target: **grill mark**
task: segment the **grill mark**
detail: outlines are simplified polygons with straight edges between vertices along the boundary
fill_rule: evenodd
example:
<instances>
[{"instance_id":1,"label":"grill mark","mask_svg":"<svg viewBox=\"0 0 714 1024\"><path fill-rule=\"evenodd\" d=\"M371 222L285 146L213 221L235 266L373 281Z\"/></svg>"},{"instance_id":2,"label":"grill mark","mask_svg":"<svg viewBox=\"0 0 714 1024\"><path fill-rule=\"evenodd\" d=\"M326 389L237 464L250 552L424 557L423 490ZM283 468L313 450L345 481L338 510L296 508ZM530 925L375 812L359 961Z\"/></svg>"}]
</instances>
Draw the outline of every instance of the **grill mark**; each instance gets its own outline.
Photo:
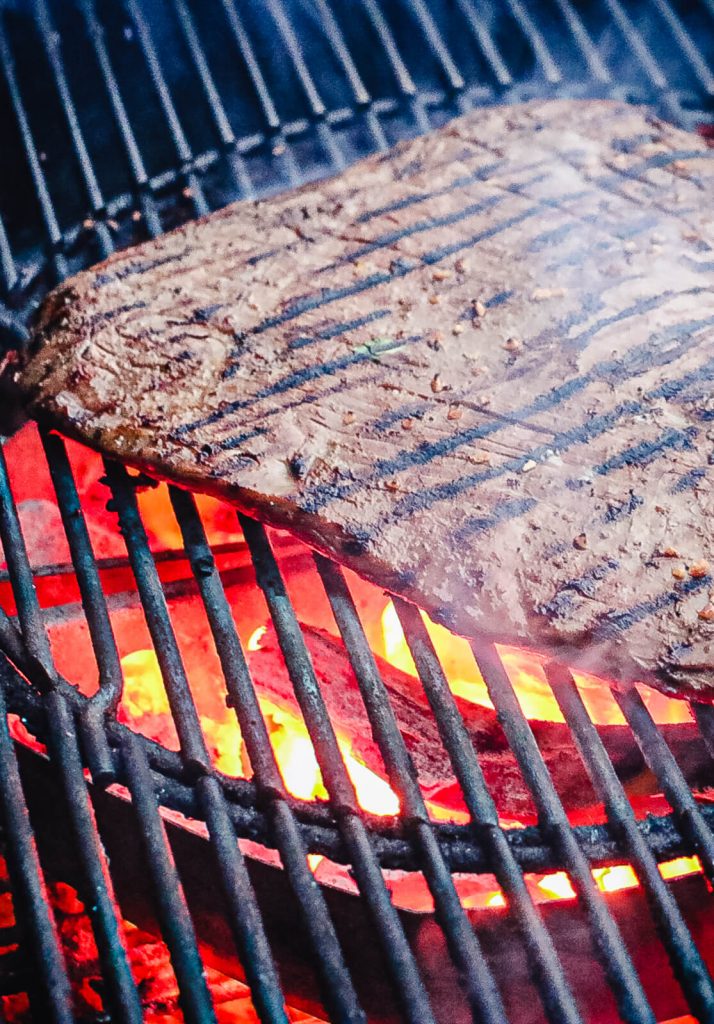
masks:
<instances>
[{"instance_id":1,"label":"grill mark","mask_svg":"<svg viewBox=\"0 0 714 1024\"><path fill-rule=\"evenodd\" d=\"M645 216L639 221L629 225L623 226L604 221L599 211L579 217L557 229L546 233L538 238L547 242L561 240L561 236L566 234L582 224L588 225L595 224L607 231L608 239L597 243L596 248L605 248L614 240L625 241L659 225L659 220L651 216ZM581 257L593 248L592 244L586 247L568 255L570 260ZM528 251L540 251L545 245L530 246Z\"/></svg>"},{"instance_id":2,"label":"grill mark","mask_svg":"<svg viewBox=\"0 0 714 1024\"><path fill-rule=\"evenodd\" d=\"M378 360L379 356L387 354L409 344L417 343L423 339L424 335L414 335L399 340L385 339L389 344L376 342L370 345L361 346L357 351L326 363L315 364L294 372L264 388L249 398L236 400L191 424L184 424L175 430L173 436L178 437L197 428L214 424L238 410L248 408L260 400L284 393L312 380L331 375L350 366L369 360Z\"/></svg>"},{"instance_id":3,"label":"grill mark","mask_svg":"<svg viewBox=\"0 0 714 1024\"><path fill-rule=\"evenodd\" d=\"M572 338L565 339L564 344L569 350L583 351L595 335L606 328L629 318L647 313L667 303L671 298L689 294L698 294L705 289L696 288L680 292L669 291L638 300L630 306L608 317L603 317L579 334Z\"/></svg>"},{"instance_id":4,"label":"grill mark","mask_svg":"<svg viewBox=\"0 0 714 1024\"><path fill-rule=\"evenodd\" d=\"M503 166L504 161L500 160L477 169L473 174L459 177L455 179L445 186L431 191L418 193L404 197L389 204L366 211L356 218L356 224L363 224L386 213L392 213L426 201L446 195L455 190L478 181L486 180L491 173ZM483 154L479 153L476 157L481 158Z\"/></svg>"},{"instance_id":5,"label":"grill mark","mask_svg":"<svg viewBox=\"0 0 714 1024\"><path fill-rule=\"evenodd\" d=\"M383 318L391 314L392 309L384 308L372 312L362 317L353 320L335 324L318 332L313 336L300 336L288 342L288 349L293 350L303 348L323 340L328 340Z\"/></svg>"},{"instance_id":6,"label":"grill mark","mask_svg":"<svg viewBox=\"0 0 714 1024\"><path fill-rule=\"evenodd\" d=\"M714 273L714 261L700 261L686 255L683 259L687 266L699 273Z\"/></svg>"},{"instance_id":7,"label":"grill mark","mask_svg":"<svg viewBox=\"0 0 714 1024\"><path fill-rule=\"evenodd\" d=\"M489 515L470 517L454 534L454 539L458 542L462 541L475 534L482 534L509 520L516 518L532 510L538 502L533 498L507 500L497 503Z\"/></svg>"},{"instance_id":8,"label":"grill mark","mask_svg":"<svg viewBox=\"0 0 714 1024\"><path fill-rule=\"evenodd\" d=\"M555 228L544 232L534 238L526 249L531 253L539 252L551 245L555 245L561 241L577 227L580 221L574 220ZM588 217L582 219L589 221Z\"/></svg>"},{"instance_id":9,"label":"grill mark","mask_svg":"<svg viewBox=\"0 0 714 1024\"><path fill-rule=\"evenodd\" d=\"M431 266L455 254L466 250L534 216L545 208L560 208L560 204L582 197L586 191L564 195L560 200L542 199L527 209L457 242L428 251L409 263L404 261L393 264L389 271L378 272L350 285L337 288L324 288L317 292L294 301L280 313L265 319L246 331L236 334L236 340L241 343L249 337L261 334L274 327L281 326L303 314L331 303L363 293L392 279L398 279L426 266Z\"/></svg>"},{"instance_id":10,"label":"grill mark","mask_svg":"<svg viewBox=\"0 0 714 1024\"><path fill-rule=\"evenodd\" d=\"M86 319L83 323L83 330L89 332L99 325L100 326L115 319L122 314L136 310L146 308L147 303L141 299L131 303L127 303L102 312L96 313Z\"/></svg>"},{"instance_id":11,"label":"grill mark","mask_svg":"<svg viewBox=\"0 0 714 1024\"><path fill-rule=\"evenodd\" d=\"M648 369L666 365L678 358L691 347L693 332L714 324L714 316L704 319L680 324L651 336L648 340L632 349L621 359L606 360L597 364L586 374L572 378L512 413L515 419L524 420L555 407L579 393L596 380L609 378L613 384L631 377ZM403 450L391 459L378 461L369 475L362 480L325 485L305 494L305 511L316 512L331 502L348 496L370 482L418 465L423 466L434 459L450 453L456 449L477 440L482 440L505 427L504 421L495 421L458 432L437 442L424 442L411 451ZM652 346L672 339L680 340L680 345L661 353L661 360L652 359ZM675 382L667 382L661 386L653 397L673 397L678 393ZM698 380L700 371L695 371L692 380ZM526 455L522 461L528 461L533 455ZM686 340L677 337L681 332Z\"/></svg>"},{"instance_id":12,"label":"grill mark","mask_svg":"<svg viewBox=\"0 0 714 1024\"><path fill-rule=\"evenodd\" d=\"M577 596L587 599L593 599L596 595L599 583L608 575L619 568L620 564L617 559L608 559L588 569L582 575L564 583L558 586L553 598L536 608L536 612L547 616L551 619L566 620L572 616Z\"/></svg>"},{"instance_id":13,"label":"grill mark","mask_svg":"<svg viewBox=\"0 0 714 1024\"><path fill-rule=\"evenodd\" d=\"M396 423L409 418L417 418L421 419L427 411L426 401L423 401L419 404L403 405L396 409L388 411L368 425L368 428L378 433L382 433L391 427Z\"/></svg>"},{"instance_id":14,"label":"grill mark","mask_svg":"<svg viewBox=\"0 0 714 1024\"><path fill-rule=\"evenodd\" d=\"M605 524L615 523L621 519L634 514L637 508L642 507L645 503L642 497L630 491L629 497L626 501L619 505L609 504L607 509L602 518L602 522Z\"/></svg>"},{"instance_id":15,"label":"grill mark","mask_svg":"<svg viewBox=\"0 0 714 1024\"><path fill-rule=\"evenodd\" d=\"M381 249L390 247L400 240L443 227L452 225L479 213L492 208L502 202L505 197L500 195L480 200L450 213L416 222L403 228L384 233L372 241L361 246L351 252L344 254L331 263L321 267L315 273L320 274L337 268L371 254Z\"/></svg>"},{"instance_id":16,"label":"grill mark","mask_svg":"<svg viewBox=\"0 0 714 1024\"><path fill-rule=\"evenodd\" d=\"M307 405L313 404L324 397L342 392L352 385L344 379L337 384L318 392L302 396L279 407L274 408L265 414L264 418L277 416L293 409ZM231 451L247 441L259 436L264 436L268 431L268 427L259 427L235 436L226 438L210 445L215 451Z\"/></svg>"},{"instance_id":17,"label":"grill mark","mask_svg":"<svg viewBox=\"0 0 714 1024\"><path fill-rule=\"evenodd\" d=\"M707 473L706 469L702 467L693 469L681 475L671 488L670 493L674 495L695 489L701 481L705 479Z\"/></svg>"},{"instance_id":18,"label":"grill mark","mask_svg":"<svg viewBox=\"0 0 714 1024\"><path fill-rule=\"evenodd\" d=\"M274 248L254 255L246 259L246 264L253 267L267 259L271 258L281 253L294 250L298 246L299 242L295 241L287 244L281 247Z\"/></svg>"},{"instance_id":19,"label":"grill mark","mask_svg":"<svg viewBox=\"0 0 714 1024\"><path fill-rule=\"evenodd\" d=\"M653 441L643 441L633 446L629 446L600 464L593 466L589 472L594 475L603 476L626 466L643 466L663 456L670 450L690 450L694 449L693 440L698 434L696 427L690 427L683 431L672 429L666 431ZM588 485L588 480L570 478L564 484L571 490L579 490Z\"/></svg>"},{"instance_id":20,"label":"grill mark","mask_svg":"<svg viewBox=\"0 0 714 1024\"><path fill-rule=\"evenodd\" d=\"M647 408L647 400L652 400L661 389L646 393L645 401L632 401L621 404L609 413L593 418L585 423L555 436L550 444L542 445L523 455L507 460L499 466L405 496L396 504L389 517L395 519L406 517L430 507L442 500L452 499L479 484L512 473L519 472L528 461L541 462L553 448L561 452L594 439L610 430L623 418L641 413ZM709 379L714 379L714 359L693 373L670 383L672 389L687 386L691 375L701 380L707 373Z\"/></svg>"},{"instance_id":21,"label":"grill mark","mask_svg":"<svg viewBox=\"0 0 714 1024\"><path fill-rule=\"evenodd\" d=\"M166 255L149 260L133 261L121 269L113 272L96 274L94 278L94 287L100 288L110 283L123 280L131 276L139 276L161 266L174 262L180 262L191 250L186 248L179 253Z\"/></svg>"},{"instance_id":22,"label":"grill mark","mask_svg":"<svg viewBox=\"0 0 714 1024\"><path fill-rule=\"evenodd\" d=\"M504 290L494 294L493 296L485 301L486 308L495 308L503 304L516 293L512 288L508 290Z\"/></svg>"},{"instance_id":23,"label":"grill mark","mask_svg":"<svg viewBox=\"0 0 714 1024\"><path fill-rule=\"evenodd\" d=\"M641 496L630 491L628 498L619 504L609 503L605 512L598 520L604 525L610 525L622 519L633 515L637 509L643 506L645 502ZM571 549L571 544L560 541L549 546L545 551L545 557L550 558L563 554ZM584 533L587 527L579 531Z\"/></svg>"},{"instance_id":24,"label":"grill mark","mask_svg":"<svg viewBox=\"0 0 714 1024\"><path fill-rule=\"evenodd\" d=\"M594 628L591 635L596 642L612 639L631 628L639 622L670 605L674 605L685 597L695 594L704 588L711 587L713 580L712 575L703 577L691 578L674 589L670 589L661 593L656 597L639 603L619 612L609 611L600 619Z\"/></svg>"},{"instance_id":25,"label":"grill mark","mask_svg":"<svg viewBox=\"0 0 714 1024\"><path fill-rule=\"evenodd\" d=\"M644 218L639 222L626 228L608 226L609 234L608 239L587 245L565 254L561 258L554 260L547 265L546 272L552 273L568 266L579 266L594 251L608 250L615 241L626 241L658 225L659 221L653 218ZM572 222L572 228L577 227L581 223L596 224L604 228L598 215L591 215Z\"/></svg>"},{"instance_id":26,"label":"grill mark","mask_svg":"<svg viewBox=\"0 0 714 1024\"><path fill-rule=\"evenodd\" d=\"M633 178L640 180L640 176L648 171L662 168L674 162L698 159L713 159L714 155L709 149L703 150L675 150L653 155L628 169L618 170L615 174L602 176L595 181L599 184L602 182L611 183L622 177ZM645 182L651 186L655 183Z\"/></svg>"}]
</instances>

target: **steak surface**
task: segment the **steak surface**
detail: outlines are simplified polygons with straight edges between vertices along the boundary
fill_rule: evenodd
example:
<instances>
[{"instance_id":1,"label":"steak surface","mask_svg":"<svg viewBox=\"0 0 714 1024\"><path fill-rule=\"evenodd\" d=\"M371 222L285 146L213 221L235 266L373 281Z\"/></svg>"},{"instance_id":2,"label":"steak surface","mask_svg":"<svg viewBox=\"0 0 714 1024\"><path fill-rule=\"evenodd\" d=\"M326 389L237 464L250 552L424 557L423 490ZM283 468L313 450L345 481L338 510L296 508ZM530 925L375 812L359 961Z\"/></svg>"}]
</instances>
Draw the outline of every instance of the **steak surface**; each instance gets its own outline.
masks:
<instances>
[{"instance_id":1,"label":"steak surface","mask_svg":"<svg viewBox=\"0 0 714 1024\"><path fill-rule=\"evenodd\" d=\"M714 153L704 142L625 104L595 101L554 101L480 110L334 178L266 201L240 203L105 261L61 285L40 308L33 355L18 377L30 414L74 437L162 477L225 497L268 523L286 528L378 584L408 597L459 633L549 649L580 667L710 698L714 695L714 495L711 482L714 459Z\"/></svg>"}]
</instances>

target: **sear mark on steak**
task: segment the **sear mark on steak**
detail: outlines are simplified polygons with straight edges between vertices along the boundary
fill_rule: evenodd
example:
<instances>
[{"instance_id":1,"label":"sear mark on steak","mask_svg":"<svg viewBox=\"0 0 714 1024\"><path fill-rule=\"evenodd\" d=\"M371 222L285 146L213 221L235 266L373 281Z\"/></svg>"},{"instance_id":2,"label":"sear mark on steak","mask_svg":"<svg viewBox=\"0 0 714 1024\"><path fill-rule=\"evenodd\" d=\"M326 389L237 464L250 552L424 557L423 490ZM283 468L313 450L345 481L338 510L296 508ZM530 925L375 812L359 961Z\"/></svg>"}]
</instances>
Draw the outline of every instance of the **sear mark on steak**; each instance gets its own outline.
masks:
<instances>
[{"instance_id":1,"label":"sear mark on steak","mask_svg":"<svg viewBox=\"0 0 714 1024\"><path fill-rule=\"evenodd\" d=\"M286 528L381 585L404 594L456 631L547 648L582 667L711 699L714 694L714 577L711 392L714 375L714 154L702 141L620 103L553 101L481 110L332 179L267 201L237 204L79 274L47 299L38 317L34 353L18 378L29 412L62 431L160 476L228 498L251 514Z\"/></svg>"}]
</instances>

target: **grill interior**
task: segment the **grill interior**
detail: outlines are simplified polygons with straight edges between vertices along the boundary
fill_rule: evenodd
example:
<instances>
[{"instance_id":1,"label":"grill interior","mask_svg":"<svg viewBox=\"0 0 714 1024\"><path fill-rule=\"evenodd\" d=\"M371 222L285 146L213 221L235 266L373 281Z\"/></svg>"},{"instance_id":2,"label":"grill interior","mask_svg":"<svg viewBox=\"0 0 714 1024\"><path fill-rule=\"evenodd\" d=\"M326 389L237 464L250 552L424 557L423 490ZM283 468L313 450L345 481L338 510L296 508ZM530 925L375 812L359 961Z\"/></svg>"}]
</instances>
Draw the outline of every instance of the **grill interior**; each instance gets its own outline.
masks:
<instances>
[{"instance_id":1,"label":"grill interior","mask_svg":"<svg viewBox=\"0 0 714 1024\"><path fill-rule=\"evenodd\" d=\"M89 913L104 978L104 1019L135 1022L144 1018L125 950L121 917L159 932L168 946L186 1021L216 1020L200 957L245 977L260 1021L285 1021L284 999L332 1020L485 1021L655 1021L690 1012L699 1020L714 1020L709 880L714 879L714 808L694 798L681 768L637 690L617 696L618 705L672 813L639 823L567 669L553 665L547 670L561 709L608 816L605 824L572 826L495 648L478 644L473 652L538 813L537 826L504 830L421 618L400 601L396 608L472 823L439 825L430 818L344 577L337 567L318 557L317 572L353 665L373 732L403 811L399 820L374 820L359 809L271 539L260 525L240 516L240 525L331 797L325 806L291 799L276 767L222 580L193 499L172 489L172 508L253 768L253 781L227 779L213 769L186 676L168 598L138 510L135 479L116 464L106 464L106 482L171 705L181 750L175 753L137 737L116 720L122 677L103 580L91 545L70 460L61 438L41 436L99 670L100 690L88 700L57 673L12 493L13 466L0 458L0 535L17 614L1 614L0 790L4 840L21 952L32 969L0 971L0 993L28 988L34 1021L77 1020L58 934L45 896L44 877L76 884ZM645 103L689 129L710 123L714 106L714 10L710 2L480 3L464 0L263 1L38 3L0 6L0 291L6 340L18 344L29 312L52 283L113 251L238 198L262 195L311 180L480 103L511 102L535 96L612 96ZM382 870L422 871L434 901L434 916L395 910ZM463 908L453 875L495 873L508 907L482 914ZM575 906L535 907L523 872L565 869L579 900ZM307 853L350 864L360 898L315 885ZM625 861L633 864L642 889L605 898L593 882L592 866ZM657 869L659 860L697 853L705 873L667 885ZM5 719L15 713L49 749L49 763L12 741ZM246 855L236 836L277 849L284 871ZM701 746L714 754L714 714L705 706L694 708ZM177 815L206 824L200 834L186 829Z\"/></svg>"}]
</instances>

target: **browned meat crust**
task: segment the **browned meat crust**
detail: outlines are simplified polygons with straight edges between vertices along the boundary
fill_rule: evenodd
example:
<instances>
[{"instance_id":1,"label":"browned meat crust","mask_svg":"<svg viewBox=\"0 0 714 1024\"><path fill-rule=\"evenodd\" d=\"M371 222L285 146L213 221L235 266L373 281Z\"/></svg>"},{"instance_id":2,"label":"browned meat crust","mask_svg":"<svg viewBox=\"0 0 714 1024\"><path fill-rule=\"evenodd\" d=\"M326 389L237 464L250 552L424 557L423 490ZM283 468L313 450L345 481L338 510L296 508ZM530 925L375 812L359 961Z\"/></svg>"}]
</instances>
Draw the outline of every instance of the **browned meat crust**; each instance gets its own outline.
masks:
<instances>
[{"instance_id":1,"label":"browned meat crust","mask_svg":"<svg viewBox=\"0 0 714 1024\"><path fill-rule=\"evenodd\" d=\"M410 597L455 630L555 649L583 666L711 698L714 693L712 490L714 338L714 153L701 141L620 103L560 101L478 111L431 135L359 164L338 178L269 201L242 203L121 255L73 278L47 299L39 315L36 352L18 381L32 413L75 437L181 483L225 496L270 523L285 526L376 582Z\"/></svg>"}]
</instances>

